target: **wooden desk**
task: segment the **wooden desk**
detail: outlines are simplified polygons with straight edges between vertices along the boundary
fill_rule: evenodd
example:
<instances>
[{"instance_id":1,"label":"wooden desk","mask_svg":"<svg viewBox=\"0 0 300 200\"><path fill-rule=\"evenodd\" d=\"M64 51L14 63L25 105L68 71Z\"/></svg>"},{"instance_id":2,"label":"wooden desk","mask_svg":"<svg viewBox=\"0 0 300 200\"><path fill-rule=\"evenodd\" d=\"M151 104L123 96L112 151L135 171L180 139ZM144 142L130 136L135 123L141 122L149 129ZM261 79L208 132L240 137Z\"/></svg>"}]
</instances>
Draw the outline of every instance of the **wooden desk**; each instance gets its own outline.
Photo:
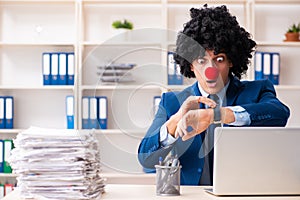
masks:
<instances>
[{"instance_id":1,"label":"wooden desk","mask_svg":"<svg viewBox=\"0 0 300 200\"><path fill-rule=\"evenodd\" d=\"M181 186L181 196L156 196L156 190L155 185L135 185L107 184L106 187L106 192L101 199L106 200L154 200L173 200L177 199L182 200L238 200L296 200L300 200L300 196L254 196L232 197L217 197L206 192L204 190L205 187L197 186ZM17 191L13 191L2 199L5 200L23 200L19 195Z\"/></svg>"}]
</instances>

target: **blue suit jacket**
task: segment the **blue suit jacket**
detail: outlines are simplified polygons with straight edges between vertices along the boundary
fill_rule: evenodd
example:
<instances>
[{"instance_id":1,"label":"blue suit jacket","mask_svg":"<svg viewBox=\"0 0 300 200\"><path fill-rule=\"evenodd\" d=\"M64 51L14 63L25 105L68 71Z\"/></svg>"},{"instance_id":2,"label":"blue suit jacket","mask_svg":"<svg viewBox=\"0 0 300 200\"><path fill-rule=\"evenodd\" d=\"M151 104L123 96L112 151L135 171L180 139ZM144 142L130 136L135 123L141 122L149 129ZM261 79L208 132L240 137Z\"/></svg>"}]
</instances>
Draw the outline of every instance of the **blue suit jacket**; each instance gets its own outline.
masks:
<instances>
[{"instance_id":1,"label":"blue suit jacket","mask_svg":"<svg viewBox=\"0 0 300 200\"><path fill-rule=\"evenodd\" d=\"M179 159L182 166L181 173L181 185L198 185L202 172L204 160L199 154L200 148L202 144L202 138L204 134L199 134L191 139L183 142L180 138L170 146L162 147L160 143L160 128L170 117L178 111L181 105L187 97L194 95L195 96L201 96L198 86L197 82L191 86L180 92L173 92L163 93L160 105L154 120L140 144L138 152L138 157L139 161L143 167L153 169L158 162L160 156L164 158L173 148L179 156ZM272 84L269 80L253 81L240 81L236 78L231 77L230 83L226 93L227 106L234 106L239 105L246 109L246 110L250 115L251 122L250 126L285 126L290 115L289 108L282 103L277 99L275 90ZM200 105L200 108L204 108L204 105Z\"/></svg>"}]
</instances>

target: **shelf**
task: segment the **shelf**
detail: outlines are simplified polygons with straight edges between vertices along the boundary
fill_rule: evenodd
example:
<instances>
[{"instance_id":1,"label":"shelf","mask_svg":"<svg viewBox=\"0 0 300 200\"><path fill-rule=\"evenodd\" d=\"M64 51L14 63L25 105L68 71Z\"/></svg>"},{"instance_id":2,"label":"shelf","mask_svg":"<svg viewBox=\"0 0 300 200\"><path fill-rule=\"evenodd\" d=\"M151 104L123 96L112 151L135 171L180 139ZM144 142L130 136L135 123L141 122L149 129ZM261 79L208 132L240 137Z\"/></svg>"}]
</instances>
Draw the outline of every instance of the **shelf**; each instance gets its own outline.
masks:
<instances>
[{"instance_id":1,"label":"shelf","mask_svg":"<svg viewBox=\"0 0 300 200\"><path fill-rule=\"evenodd\" d=\"M277 90L299 90L300 92L300 85L276 85L275 88Z\"/></svg>"},{"instance_id":2,"label":"shelf","mask_svg":"<svg viewBox=\"0 0 300 200\"><path fill-rule=\"evenodd\" d=\"M136 4L134 5L139 4L160 4L161 2L161 0L82 0L82 3L85 4Z\"/></svg>"},{"instance_id":3,"label":"shelf","mask_svg":"<svg viewBox=\"0 0 300 200\"><path fill-rule=\"evenodd\" d=\"M145 134L147 130L128 130L112 129L94 129L95 134L103 134L108 135L112 134L116 135L123 134L127 135L130 134L140 135L141 134ZM86 129L81 129L84 130Z\"/></svg>"},{"instance_id":4,"label":"shelf","mask_svg":"<svg viewBox=\"0 0 300 200\"><path fill-rule=\"evenodd\" d=\"M182 0L168 0L168 3L171 4L198 4L196 5L207 4L209 5L214 4L246 4L247 2L247 0L205 0L207 1L203 0L186 0L188 1Z\"/></svg>"},{"instance_id":5,"label":"shelf","mask_svg":"<svg viewBox=\"0 0 300 200\"><path fill-rule=\"evenodd\" d=\"M140 88L144 89L153 90L161 89L161 87L160 86L146 85L145 86L141 85L124 85L118 84L120 85L106 85L88 86L81 86L81 89L84 90L117 90L115 89L122 90L142 89Z\"/></svg>"},{"instance_id":6,"label":"shelf","mask_svg":"<svg viewBox=\"0 0 300 200\"><path fill-rule=\"evenodd\" d=\"M281 47L279 46L286 47L300 47L300 42L282 42L284 41L280 42L274 42L260 41L256 41L258 46L277 46Z\"/></svg>"},{"instance_id":7,"label":"shelf","mask_svg":"<svg viewBox=\"0 0 300 200\"><path fill-rule=\"evenodd\" d=\"M255 0L255 3L258 4L286 4L284 5L291 4L300 4L300 1L298 0Z\"/></svg>"},{"instance_id":8,"label":"shelf","mask_svg":"<svg viewBox=\"0 0 300 200\"><path fill-rule=\"evenodd\" d=\"M48 43L50 42L36 41L38 42L29 42L31 43L25 42L0 42L0 46L55 46L53 45L58 46L74 46L76 45L74 41L74 43L66 42L52 42Z\"/></svg>"},{"instance_id":9,"label":"shelf","mask_svg":"<svg viewBox=\"0 0 300 200\"><path fill-rule=\"evenodd\" d=\"M17 134L24 130L25 129L0 129L0 134Z\"/></svg>"},{"instance_id":10,"label":"shelf","mask_svg":"<svg viewBox=\"0 0 300 200\"><path fill-rule=\"evenodd\" d=\"M145 85L147 86L139 85L107 85L89 86L81 86L81 89L84 90L123 90L143 89L151 90L155 90L168 91L182 90L191 85L165 85L161 84L159 85Z\"/></svg>"},{"instance_id":11,"label":"shelf","mask_svg":"<svg viewBox=\"0 0 300 200\"><path fill-rule=\"evenodd\" d=\"M54 86L55 85L51 86L36 86L32 87L20 86L0 86L0 90L74 90L74 86L61 85L59 86L60 85Z\"/></svg>"},{"instance_id":12,"label":"shelf","mask_svg":"<svg viewBox=\"0 0 300 200\"><path fill-rule=\"evenodd\" d=\"M18 176L17 175L12 173L0 173L0 178L3 177L10 177L14 178Z\"/></svg>"},{"instance_id":13,"label":"shelf","mask_svg":"<svg viewBox=\"0 0 300 200\"><path fill-rule=\"evenodd\" d=\"M92 42L83 42L82 45L89 46L159 46L163 44L164 43L152 42L143 42L145 41L137 42L132 41L134 42L129 41L127 42L122 42L114 41L106 40L108 41Z\"/></svg>"},{"instance_id":14,"label":"shelf","mask_svg":"<svg viewBox=\"0 0 300 200\"><path fill-rule=\"evenodd\" d=\"M75 0L1 0L0 2L0 6L2 4L6 4L10 3L12 4L27 3L53 3L51 4L56 3L54 4L61 3L74 3L77 1Z\"/></svg>"}]
</instances>

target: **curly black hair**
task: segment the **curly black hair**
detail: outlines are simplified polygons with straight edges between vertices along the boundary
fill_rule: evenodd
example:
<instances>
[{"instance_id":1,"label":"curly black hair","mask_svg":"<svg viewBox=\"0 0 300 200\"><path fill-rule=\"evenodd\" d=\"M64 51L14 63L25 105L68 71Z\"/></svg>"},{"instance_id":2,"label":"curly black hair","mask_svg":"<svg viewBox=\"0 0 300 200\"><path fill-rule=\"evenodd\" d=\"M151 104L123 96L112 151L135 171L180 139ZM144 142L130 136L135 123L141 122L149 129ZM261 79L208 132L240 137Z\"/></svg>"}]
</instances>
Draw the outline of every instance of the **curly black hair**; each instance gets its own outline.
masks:
<instances>
[{"instance_id":1,"label":"curly black hair","mask_svg":"<svg viewBox=\"0 0 300 200\"><path fill-rule=\"evenodd\" d=\"M243 28L238 23L235 16L232 16L225 5L208 8L206 3L202 8L198 9L194 8L190 9L191 20L186 23L182 31L177 36L176 46L174 58L177 64L179 64L181 68L181 73L186 77L194 79L195 75L190 66L192 62L200 56L204 54L205 50L213 50L214 54L225 53L233 65L230 69L230 75L234 75L240 79L242 75L246 73L249 64L252 57L251 53L255 50L256 42L251 39L251 35Z\"/></svg>"}]
</instances>

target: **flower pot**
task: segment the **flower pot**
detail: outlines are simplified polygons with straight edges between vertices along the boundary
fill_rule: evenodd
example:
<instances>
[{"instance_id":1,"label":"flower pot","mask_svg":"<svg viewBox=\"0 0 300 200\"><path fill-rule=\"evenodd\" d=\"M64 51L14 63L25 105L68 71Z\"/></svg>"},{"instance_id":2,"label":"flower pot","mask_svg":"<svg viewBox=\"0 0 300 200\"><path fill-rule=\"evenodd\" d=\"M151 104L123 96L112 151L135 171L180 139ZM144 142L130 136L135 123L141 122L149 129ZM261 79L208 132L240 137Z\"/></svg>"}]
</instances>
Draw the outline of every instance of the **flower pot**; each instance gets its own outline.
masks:
<instances>
[{"instance_id":1,"label":"flower pot","mask_svg":"<svg viewBox=\"0 0 300 200\"><path fill-rule=\"evenodd\" d=\"M287 33L285 34L286 40L284 41L299 41L299 33Z\"/></svg>"},{"instance_id":2,"label":"flower pot","mask_svg":"<svg viewBox=\"0 0 300 200\"><path fill-rule=\"evenodd\" d=\"M113 40L115 41L122 42L126 42L130 40L131 40L130 35L130 30L122 28L118 28L120 29L115 29L113 35Z\"/></svg>"}]
</instances>

